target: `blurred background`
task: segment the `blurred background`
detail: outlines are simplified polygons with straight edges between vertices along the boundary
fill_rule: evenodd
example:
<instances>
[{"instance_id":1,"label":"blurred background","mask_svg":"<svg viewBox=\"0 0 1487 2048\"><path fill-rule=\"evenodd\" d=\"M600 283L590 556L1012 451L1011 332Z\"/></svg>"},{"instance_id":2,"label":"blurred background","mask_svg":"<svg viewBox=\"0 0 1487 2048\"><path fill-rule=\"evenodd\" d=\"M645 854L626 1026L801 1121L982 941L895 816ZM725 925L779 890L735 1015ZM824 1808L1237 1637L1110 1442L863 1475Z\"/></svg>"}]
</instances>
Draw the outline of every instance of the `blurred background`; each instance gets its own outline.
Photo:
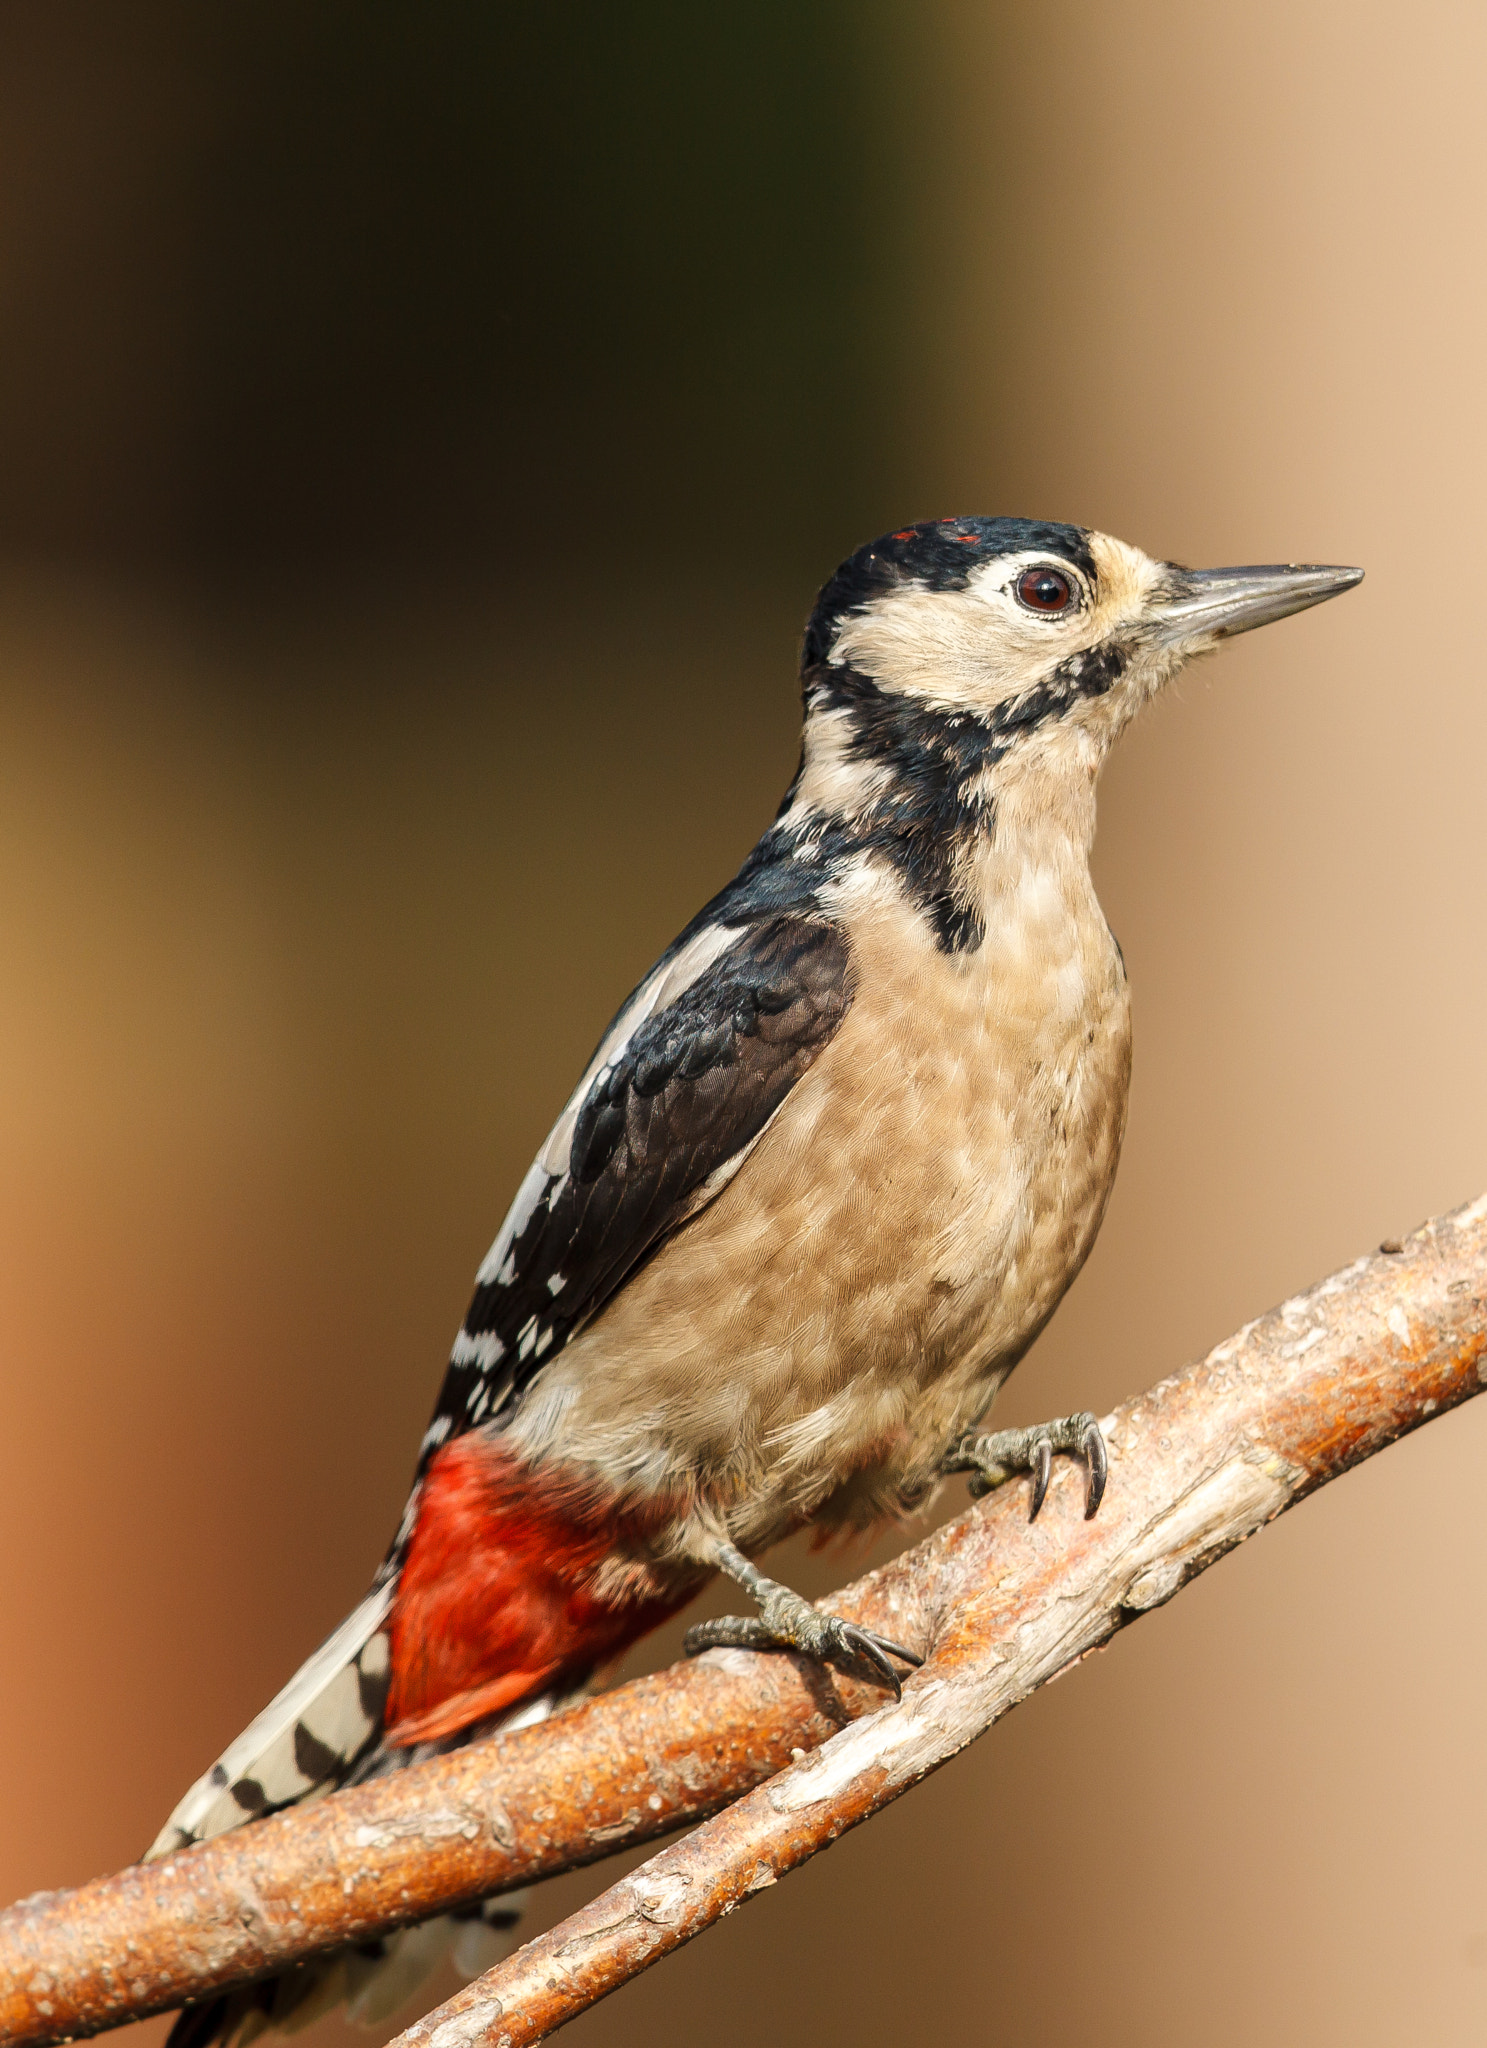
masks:
<instances>
[{"instance_id":1,"label":"blurred background","mask_svg":"<svg viewBox=\"0 0 1487 2048\"><path fill-rule=\"evenodd\" d=\"M329 0L0 0L0 1555L1 1891L70 1885L137 1855L182 1790L358 1596L389 1535L471 1277L539 1138L619 998L752 843L794 767L796 639L816 586L858 541L911 519L974 510L1078 520L1196 564L1296 558L1364 563L1361 592L1226 650L1138 725L1106 776L1097 877L1135 986L1137 1063L1126 1164L1091 1265L998 1410L1007 1422L1115 1403L1357 1252L1487 1188L1482 494L1486 15L1463 0L1158 0L621 8ZM574 2043L1002 2040L1166 2044L1478 2042L1487 1983L1483 1402L1427 1430L1285 1520L869 1827L574 2026ZM546 1886L529 1924L556 1920L616 1873L613 1865ZM858 1565L791 1555L781 1567L815 1591Z\"/></svg>"}]
</instances>

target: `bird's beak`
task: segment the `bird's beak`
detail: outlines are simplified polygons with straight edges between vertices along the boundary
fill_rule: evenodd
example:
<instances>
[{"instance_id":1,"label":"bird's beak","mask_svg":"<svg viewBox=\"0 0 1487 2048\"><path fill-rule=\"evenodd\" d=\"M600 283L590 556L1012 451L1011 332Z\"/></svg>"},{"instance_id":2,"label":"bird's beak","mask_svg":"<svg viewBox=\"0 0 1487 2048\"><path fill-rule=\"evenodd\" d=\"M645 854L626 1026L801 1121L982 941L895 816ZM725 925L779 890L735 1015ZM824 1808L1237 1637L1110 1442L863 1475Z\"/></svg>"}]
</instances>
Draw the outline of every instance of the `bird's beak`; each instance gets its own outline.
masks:
<instances>
[{"instance_id":1,"label":"bird's beak","mask_svg":"<svg viewBox=\"0 0 1487 2048\"><path fill-rule=\"evenodd\" d=\"M1364 572L1361 568L1294 564L1177 571L1174 594L1154 615L1153 624L1160 644L1171 645L1207 638L1228 637L1277 620L1335 596L1361 582Z\"/></svg>"}]
</instances>

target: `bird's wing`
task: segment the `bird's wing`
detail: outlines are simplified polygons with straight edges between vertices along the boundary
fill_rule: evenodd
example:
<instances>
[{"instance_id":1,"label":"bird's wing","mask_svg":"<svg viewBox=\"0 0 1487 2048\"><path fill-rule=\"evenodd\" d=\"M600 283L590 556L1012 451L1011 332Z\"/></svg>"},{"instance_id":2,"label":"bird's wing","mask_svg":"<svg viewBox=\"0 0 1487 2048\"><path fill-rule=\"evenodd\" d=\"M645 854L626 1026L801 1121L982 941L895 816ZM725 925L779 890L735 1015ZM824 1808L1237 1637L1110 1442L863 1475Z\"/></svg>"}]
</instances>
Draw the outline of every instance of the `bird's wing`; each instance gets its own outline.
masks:
<instances>
[{"instance_id":1,"label":"bird's wing","mask_svg":"<svg viewBox=\"0 0 1487 2048\"><path fill-rule=\"evenodd\" d=\"M507 1222L482 1267L425 1445L425 1456L447 1439L500 1415L665 1238L722 1189L797 1081L834 1035L852 1001L853 980L847 940L838 927L818 917L781 915L744 927L707 926L649 979L622 1011L523 1184Z\"/></svg>"}]
</instances>

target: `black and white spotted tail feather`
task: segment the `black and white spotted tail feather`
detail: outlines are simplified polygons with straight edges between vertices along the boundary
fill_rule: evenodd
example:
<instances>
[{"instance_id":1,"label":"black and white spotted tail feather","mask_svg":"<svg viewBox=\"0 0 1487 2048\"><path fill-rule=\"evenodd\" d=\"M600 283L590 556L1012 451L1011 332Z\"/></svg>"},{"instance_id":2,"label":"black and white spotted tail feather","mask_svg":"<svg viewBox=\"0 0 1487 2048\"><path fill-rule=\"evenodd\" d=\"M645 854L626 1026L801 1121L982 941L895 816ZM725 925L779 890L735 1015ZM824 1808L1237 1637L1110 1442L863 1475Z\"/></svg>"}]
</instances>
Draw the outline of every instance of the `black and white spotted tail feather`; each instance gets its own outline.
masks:
<instances>
[{"instance_id":1,"label":"black and white spotted tail feather","mask_svg":"<svg viewBox=\"0 0 1487 2048\"><path fill-rule=\"evenodd\" d=\"M392 1749L381 1742L389 1669L385 1622L396 1580L387 1568L377 1586L181 1801L143 1860L149 1861L330 1790L370 1781L509 1728L542 1719L559 1702L556 1695L543 1696L432 1743ZM498 1898L309 1963L182 2012L170 2034L168 2048L205 2048L218 2039L242 2048L265 2029L294 2031L340 2003L359 2024L378 2025L408 2000L447 1953L467 1976L479 1974L508 1950L522 1911L522 1895Z\"/></svg>"},{"instance_id":2,"label":"black and white spotted tail feather","mask_svg":"<svg viewBox=\"0 0 1487 2048\"><path fill-rule=\"evenodd\" d=\"M388 1638L382 1625L391 1604L394 1580L384 1578L182 1799L143 1859L148 1861L304 1799L327 1786L341 1784L380 1737L390 1672Z\"/></svg>"},{"instance_id":3,"label":"black and white spotted tail feather","mask_svg":"<svg viewBox=\"0 0 1487 2048\"><path fill-rule=\"evenodd\" d=\"M461 1976L473 1978L491 1967L513 1948L528 1894L523 1891L496 1897L290 1968L274 1977L183 2010L171 2029L166 2048L246 2048L263 2031L295 2032L340 2005L355 2025L378 2027L406 2004L447 1956ZM312 1789L348 1787L368 1782L545 1718L576 1695L573 1690L545 1695L432 1742L394 1749L373 1740L355 1763ZM180 1844L162 1835L145 1861Z\"/></svg>"}]
</instances>

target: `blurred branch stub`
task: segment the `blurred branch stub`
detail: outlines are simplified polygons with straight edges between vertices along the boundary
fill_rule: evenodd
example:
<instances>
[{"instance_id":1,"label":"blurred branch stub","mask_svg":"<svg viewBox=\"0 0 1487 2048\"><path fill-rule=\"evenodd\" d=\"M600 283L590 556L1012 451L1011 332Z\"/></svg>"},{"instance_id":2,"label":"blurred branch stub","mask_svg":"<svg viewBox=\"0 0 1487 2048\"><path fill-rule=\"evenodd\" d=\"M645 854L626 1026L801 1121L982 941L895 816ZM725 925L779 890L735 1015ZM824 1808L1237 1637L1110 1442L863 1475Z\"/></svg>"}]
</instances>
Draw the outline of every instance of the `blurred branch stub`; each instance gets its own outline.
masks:
<instances>
[{"instance_id":1,"label":"blurred branch stub","mask_svg":"<svg viewBox=\"0 0 1487 2048\"><path fill-rule=\"evenodd\" d=\"M66 1893L39 1894L0 1915L0 2048L62 2041L161 2011L454 1905L582 1864L711 1814L715 1816L400 2036L399 2048L523 2048L547 2035L937 1769L1006 1712L1312 1490L1480 1391L1487 1378L1487 1195L1285 1303L1109 1418L1110 1484L1098 1518L1082 1520L1082 1476L1058 1471L1038 1524L1028 1527L1026 1483L1014 1484L832 1600L831 1607L926 1653L900 1704L881 1709L882 1694L791 1659L721 1651L625 1686L556 1719Z\"/></svg>"}]
</instances>

